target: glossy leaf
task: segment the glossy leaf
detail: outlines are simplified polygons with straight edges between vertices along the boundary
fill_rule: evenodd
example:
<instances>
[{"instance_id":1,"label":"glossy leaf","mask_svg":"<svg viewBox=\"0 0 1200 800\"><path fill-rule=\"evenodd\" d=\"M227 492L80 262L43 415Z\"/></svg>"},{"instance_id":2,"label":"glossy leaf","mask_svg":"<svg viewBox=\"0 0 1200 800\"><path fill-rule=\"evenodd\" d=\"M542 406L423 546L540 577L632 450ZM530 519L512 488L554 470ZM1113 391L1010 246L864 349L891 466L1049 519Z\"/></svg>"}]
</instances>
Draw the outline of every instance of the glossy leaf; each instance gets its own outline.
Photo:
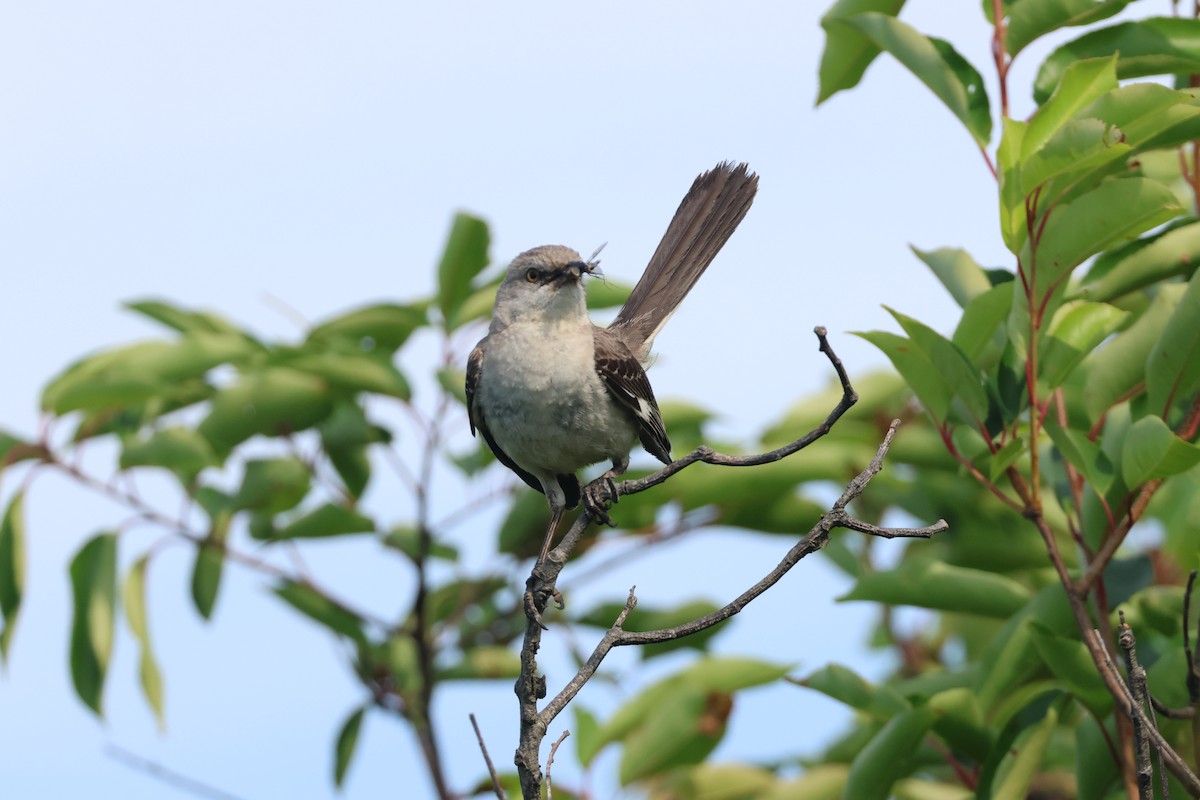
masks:
<instances>
[{"instance_id":1,"label":"glossy leaf","mask_svg":"<svg viewBox=\"0 0 1200 800\"><path fill-rule=\"evenodd\" d=\"M1111 264L1105 264L1102 273L1094 277L1101 269L1101 260L1110 257L1109 252L1097 258L1096 265L1089 273L1080 289L1080 295L1089 299L1104 301L1113 300L1134 291L1174 277L1190 278L1200 260L1200 221L1192 221L1137 241L1116 253Z\"/></svg>"},{"instance_id":2,"label":"glossy leaf","mask_svg":"<svg viewBox=\"0 0 1200 800\"><path fill-rule=\"evenodd\" d=\"M987 95L981 76L948 42L925 36L893 16L874 12L867 12L840 20L840 24L851 26L867 37L875 46L893 55L934 93L964 125L981 146L986 146L990 138L992 124Z\"/></svg>"},{"instance_id":3,"label":"glossy leaf","mask_svg":"<svg viewBox=\"0 0 1200 800\"><path fill-rule=\"evenodd\" d=\"M1174 404L1186 398L1191 398L1200 386L1200 324L1200 275L1194 274L1148 357L1146 364L1147 392L1151 410L1166 418Z\"/></svg>"},{"instance_id":4,"label":"glossy leaf","mask_svg":"<svg viewBox=\"0 0 1200 800\"><path fill-rule=\"evenodd\" d=\"M1096 443L1089 440L1085 433L1061 427L1048 419L1045 427L1060 455L1080 473L1094 490L1103 494L1111 486L1115 472L1112 462Z\"/></svg>"},{"instance_id":5,"label":"glossy leaf","mask_svg":"<svg viewBox=\"0 0 1200 800\"><path fill-rule=\"evenodd\" d=\"M307 341L311 343L330 342L339 339L347 340L363 352L380 352L392 354L404 344L413 332L427 323L427 315L423 305L376 304L362 307L325 321L313 327L308 334Z\"/></svg>"},{"instance_id":6,"label":"glossy leaf","mask_svg":"<svg viewBox=\"0 0 1200 800\"><path fill-rule=\"evenodd\" d=\"M817 101L818 105L837 92L854 87L859 83L866 69L881 51L868 37L851 26L844 24L845 20L863 12L876 12L895 17L904 6L904 0L837 0L826 12L821 21L826 37L819 69L819 91Z\"/></svg>"},{"instance_id":7,"label":"glossy leaf","mask_svg":"<svg viewBox=\"0 0 1200 800\"><path fill-rule=\"evenodd\" d=\"M261 510L273 513L279 513L297 505L307 494L310 484L310 470L304 463L294 456L285 458L254 460L246 462L243 478L237 493L232 499L233 507L239 510Z\"/></svg>"},{"instance_id":8,"label":"glossy leaf","mask_svg":"<svg viewBox=\"0 0 1200 800\"><path fill-rule=\"evenodd\" d=\"M986 369L999 356L1007 339L1004 327L1011 311L1014 294L1010 284L999 284L976 296L966 305L952 338L953 342L971 362ZM985 356L990 350L992 354L990 358Z\"/></svg>"},{"instance_id":9,"label":"glossy leaf","mask_svg":"<svg viewBox=\"0 0 1200 800\"><path fill-rule=\"evenodd\" d=\"M1035 154L1042 150L1061 129L1081 110L1117 86L1115 57L1084 60L1071 64L1062 76L1053 94L1037 111L1030 120L1021 144L1021 160L1025 163ZM1032 183L1026 179L1023 184L1027 187Z\"/></svg>"},{"instance_id":10,"label":"glossy leaf","mask_svg":"<svg viewBox=\"0 0 1200 800\"><path fill-rule=\"evenodd\" d=\"M965 308L972 299L991 289L992 285L985 272L967 252L959 248L945 247L926 252L910 245L911 250L929 267L959 305Z\"/></svg>"},{"instance_id":11,"label":"glossy leaf","mask_svg":"<svg viewBox=\"0 0 1200 800\"><path fill-rule=\"evenodd\" d=\"M461 212L454 218L438 268L438 304L445 319L449 319L472 291L471 282L488 264L489 233L487 225L483 220Z\"/></svg>"},{"instance_id":12,"label":"glossy leaf","mask_svg":"<svg viewBox=\"0 0 1200 800\"><path fill-rule=\"evenodd\" d=\"M103 533L91 538L77 553L69 566L74 608L70 647L70 667L75 690L80 699L98 715L102 715L102 697L106 672L112 650L116 596L116 568L117 536L111 533Z\"/></svg>"},{"instance_id":13,"label":"glossy leaf","mask_svg":"<svg viewBox=\"0 0 1200 800\"><path fill-rule=\"evenodd\" d=\"M331 630L359 642L366 642L362 627L363 621L358 615L335 602L307 584L285 580L272 589L280 598L302 613Z\"/></svg>"},{"instance_id":14,"label":"glossy leaf","mask_svg":"<svg viewBox=\"0 0 1200 800\"><path fill-rule=\"evenodd\" d=\"M863 600L879 602L889 605L906 605L1006 619L1023 607L1030 599L1030 592L1018 582L996 573L955 566L938 561L911 560L890 571L867 573L860 577L850 592L840 597L840 601Z\"/></svg>"},{"instance_id":15,"label":"glossy leaf","mask_svg":"<svg viewBox=\"0 0 1200 800\"><path fill-rule=\"evenodd\" d=\"M13 495L0 521L0 619L3 623L0 633L0 664L6 663L8 651L12 641L24 593L26 566L25 546L24 493L18 492Z\"/></svg>"},{"instance_id":16,"label":"glossy leaf","mask_svg":"<svg viewBox=\"0 0 1200 800\"><path fill-rule=\"evenodd\" d=\"M1002 119L1003 133L997 152L997 169L999 181L1000 211L1000 230L1006 246L1012 254L1020 254L1028 239L1027 219L1025 205L1026 196L1022 179L1023 153L1023 144L1028 124L1006 117Z\"/></svg>"},{"instance_id":17,"label":"glossy leaf","mask_svg":"<svg viewBox=\"0 0 1200 800\"><path fill-rule=\"evenodd\" d=\"M844 792L844 797L852 797L858 800L885 800L889 797L893 784L906 773L906 767L920 745L933 722L933 710L927 707L919 707L897 714L883 726L853 760Z\"/></svg>"},{"instance_id":18,"label":"glossy leaf","mask_svg":"<svg viewBox=\"0 0 1200 800\"><path fill-rule=\"evenodd\" d=\"M925 354L934 368L950 388L954 395L964 403L968 412L982 422L988 415L988 402L979 371L956 345L919 321L891 309L887 309L903 328L910 338Z\"/></svg>"},{"instance_id":19,"label":"glossy leaf","mask_svg":"<svg viewBox=\"0 0 1200 800\"><path fill-rule=\"evenodd\" d=\"M951 389L926 355L908 339L886 331L858 332L854 334L873 344L887 356L929 414L937 421L944 421L948 414L952 394Z\"/></svg>"},{"instance_id":20,"label":"glossy leaf","mask_svg":"<svg viewBox=\"0 0 1200 800\"><path fill-rule=\"evenodd\" d=\"M1005 47L1009 54L1014 56L1036 39L1062 27L1084 25L1100 21L1120 12L1131 0L1017 0L1009 5L1006 29Z\"/></svg>"},{"instance_id":21,"label":"glossy leaf","mask_svg":"<svg viewBox=\"0 0 1200 800\"><path fill-rule=\"evenodd\" d=\"M181 427L173 427L155 430L147 438L133 439L124 442L119 465L124 469L141 466L163 467L175 473L184 484L189 483L205 468L219 466L220 462L207 439L191 428Z\"/></svg>"},{"instance_id":22,"label":"glossy leaf","mask_svg":"<svg viewBox=\"0 0 1200 800\"><path fill-rule=\"evenodd\" d=\"M1147 481L1163 478L1182 473L1200 463L1200 447L1187 442L1175 435L1158 416L1146 416L1136 421L1128 431L1122 454L1122 475L1127 486L1136 487Z\"/></svg>"},{"instance_id":23,"label":"glossy leaf","mask_svg":"<svg viewBox=\"0 0 1200 800\"><path fill-rule=\"evenodd\" d=\"M1111 26L1090 32L1056 49L1043 63L1034 82L1034 98L1041 104L1054 90L1064 73L1077 61L1118 54L1117 77L1121 79L1168 74L1200 72L1200 21L1183 18L1152 18Z\"/></svg>"},{"instance_id":24,"label":"glossy leaf","mask_svg":"<svg viewBox=\"0 0 1200 800\"><path fill-rule=\"evenodd\" d=\"M1143 178L1126 178L1107 182L1067 204L1057 206L1050 214L1036 252L1036 293L1040 297L1062 282L1071 270L1093 254L1138 235L1178 215L1183 210L1174 194L1162 184ZM1025 262L1028 270L1030 262L1027 256Z\"/></svg>"},{"instance_id":25,"label":"glossy leaf","mask_svg":"<svg viewBox=\"0 0 1200 800\"><path fill-rule=\"evenodd\" d=\"M1063 190L1074 189L1083 181L1078 177L1086 173L1098 175L1101 170L1110 171L1122 165L1125 159L1133 150L1120 129L1098 118L1068 119L1041 148L1031 154L1021 167L1021 189L1027 195L1031 195L1055 178L1066 184ZM1062 192L1051 189L1038 199L1045 201L1057 200Z\"/></svg>"},{"instance_id":26,"label":"glossy leaf","mask_svg":"<svg viewBox=\"0 0 1200 800\"><path fill-rule=\"evenodd\" d=\"M356 750L361 726L367 707L363 705L350 714L341 727L335 741L334 778L335 787L342 787L347 772Z\"/></svg>"},{"instance_id":27,"label":"glossy leaf","mask_svg":"<svg viewBox=\"0 0 1200 800\"><path fill-rule=\"evenodd\" d=\"M144 696L154 712L161 731L165 726L163 685L161 673L154 655L151 643L146 609L145 582L149 555L137 559L127 574L122 595L122 599L128 624L140 646L139 675Z\"/></svg>"},{"instance_id":28,"label":"glossy leaf","mask_svg":"<svg viewBox=\"0 0 1200 800\"><path fill-rule=\"evenodd\" d=\"M1055 388L1061 385L1086 356L1119 329L1130 314L1109 304L1083 301L1072 301L1061 306L1055 314L1041 343L1042 351L1039 362L1040 380L1048 387Z\"/></svg>"},{"instance_id":29,"label":"glossy leaf","mask_svg":"<svg viewBox=\"0 0 1200 800\"><path fill-rule=\"evenodd\" d=\"M212 443L218 453L227 452L235 446L255 435L276 436L291 434L311 427L327 417L332 408L327 382L313 375L285 367L273 367L251 374L244 375L239 382L219 392L214 399L209 414L199 425L198 431Z\"/></svg>"},{"instance_id":30,"label":"glossy leaf","mask_svg":"<svg viewBox=\"0 0 1200 800\"><path fill-rule=\"evenodd\" d=\"M275 539L315 538L372 532L376 529L374 521L352 509L330 503L326 503L293 520L275 532Z\"/></svg>"}]
</instances>

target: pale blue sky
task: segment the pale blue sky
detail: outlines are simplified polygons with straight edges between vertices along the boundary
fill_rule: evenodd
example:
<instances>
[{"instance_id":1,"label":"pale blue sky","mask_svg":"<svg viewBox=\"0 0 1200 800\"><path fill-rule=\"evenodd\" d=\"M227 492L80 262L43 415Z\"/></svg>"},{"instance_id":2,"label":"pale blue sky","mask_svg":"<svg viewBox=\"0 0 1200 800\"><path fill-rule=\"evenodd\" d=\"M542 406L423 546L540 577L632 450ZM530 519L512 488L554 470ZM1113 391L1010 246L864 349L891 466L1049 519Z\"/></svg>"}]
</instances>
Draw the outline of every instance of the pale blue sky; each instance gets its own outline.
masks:
<instances>
[{"instance_id":1,"label":"pale blue sky","mask_svg":"<svg viewBox=\"0 0 1200 800\"><path fill-rule=\"evenodd\" d=\"M749 436L832 376L809 331L823 323L852 374L882 365L883 357L845 331L889 327L884 302L947 330L956 317L950 299L906 247L966 246L984 265L1008 264L995 230L991 179L972 141L924 88L886 57L873 66L861 88L814 110L823 3L607 3L586 10L568 4L218 3L9 3L0 9L0 313L0 427L32 434L39 388L63 365L88 351L159 332L117 304L151 294L222 312L267 337L295 337L298 327L270 296L312 321L366 301L402 300L431 292L435 261L454 210L466 209L489 220L497 263L532 245L561 242L588 253L603 241L606 273L634 281L693 176L723 159L746 160L762 176L759 197L744 224L656 343L661 355L651 374L658 396L700 399L723 417L723 433ZM66 662L69 604L65 565L84 538L126 516L113 506L49 474L38 479L27 501L30 569L24 613L0 691L0 778L7 797L187 797L103 755L108 741L245 798L329 798L333 731L361 696L330 639L283 608L256 574L232 569L212 624L201 624L187 600L188 548L168 548L152 567L150 621L166 678L168 733L160 736L135 687L135 643L122 630L109 676L107 722L100 723L72 696ZM863 654L870 608L832 602L847 584L817 559L805 563L716 641L718 650L814 667L836 658L878 675L887 662ZM647 604L700 594L728 600L772 566L789 543L710 533L668 548L576 591L575 602L622 596L633 582ZM834 704L792 687L740 697L723 757L765 757L814 748L844 716ZM476 711L497 761L507 766L515 742L516 705L507 682L454 687L440 698L441 736L455 787L464 788L484 773L465 715ZM411 736L393 720L371 717L344 797L423 797L429 792ZM409 601L411 575L369 542L314 546L308 558L323 580L365 603L396 610ZM902 16L920 29L949 39L990 78L988 34L977 3L914 2ZM401 490L384 484L368 498L379 517L397 521L412 510ZM473 564L485 557L495 515L455 533ZM1031 53L1014 72L1014 107L1027 110ZM121 540L124 564L158 535L140 528ZM606 717L617 694L598 690L583 700ZM613 753L598 769L600 797L612 795ZM435 503L451 510L464 488L445 481ZM18 483L7 474L0 491L6 501ZM571 780L570 758L556 767Z\"/></svg>"}]
</instances>

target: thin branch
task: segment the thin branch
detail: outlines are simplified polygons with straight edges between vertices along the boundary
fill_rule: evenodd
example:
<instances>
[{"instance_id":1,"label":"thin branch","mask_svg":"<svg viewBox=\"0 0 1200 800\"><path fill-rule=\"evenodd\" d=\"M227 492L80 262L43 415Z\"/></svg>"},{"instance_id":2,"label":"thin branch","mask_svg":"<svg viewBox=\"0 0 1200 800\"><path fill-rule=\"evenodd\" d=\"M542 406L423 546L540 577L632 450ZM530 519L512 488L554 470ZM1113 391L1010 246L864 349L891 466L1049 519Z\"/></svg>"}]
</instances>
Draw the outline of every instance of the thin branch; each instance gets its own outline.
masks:
<instances>
[{"instance_id":1,"label":"thin branch","mask_svg":"<svg viewBox=\"0 0 1200 800\"><path fill-rule=\"evenodd\" d=\"M479 726L474 713L469 714L470 721L474 729L478 743L487 767L489 775L492 781L494 791L499 800L508 800L501 783L498 774L490 757ZM547 777L549 772L549 763L547 766Z\"/></svg>"},{"instance_id":2,"label":"thin branch","mask_svg":"<svg viewBox=\"0 0 1200 800\"><path fill-rule=\"evenodd\" d=\"M1135 713L1131 718L1133 729L1135 759L1139 800L1153 800L1153 769L1151 761L1150 742L1146 727L1152 727L1150 721ZM1146 678L1145 671L1137 661L1135 649L1135 639L1131 627L1126 623L1123 611L1118 613L1120 618L1118 642L1125 654L1127 681L1135 708L1142 710L1146 704Z\"/></svg>"},{"instance_id":3,"label":"thin branch","mask_svg":"<svg viewBox=\"0 0 1200 800\"><path fill-rule=\"evenodd\" d=\"M138 755L114 744L110 743L104 747L104 754L132 769L148 776L181 792L213 800L240 800L237 796L216 788L166 767L156 762Z\"/></svg>"},{"instance_id":4,"label":"thin branch","mask_svg":"<svg viewBox=\"0 0 1200 800\"><path fill-rule=\"evenodd\" d=\"M545 772L546 788L547 789L546 800L552 800L553 796L551 773L551 768L556 754L559 747L562 743L570 734L569 730L564 730L560 736L552 745L546 764Z\"/></svg>"}]
</instances>

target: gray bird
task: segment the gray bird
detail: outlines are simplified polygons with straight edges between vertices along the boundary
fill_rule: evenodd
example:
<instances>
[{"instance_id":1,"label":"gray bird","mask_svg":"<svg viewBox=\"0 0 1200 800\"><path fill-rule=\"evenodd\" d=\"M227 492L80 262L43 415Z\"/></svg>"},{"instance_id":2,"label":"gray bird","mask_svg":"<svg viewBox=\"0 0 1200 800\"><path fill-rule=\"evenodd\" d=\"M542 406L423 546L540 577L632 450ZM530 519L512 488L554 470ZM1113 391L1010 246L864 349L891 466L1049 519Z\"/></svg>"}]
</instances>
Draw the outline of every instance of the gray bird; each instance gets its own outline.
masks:
<instances>
[{"instance_id":1,"label":"gray bird","mask_svg":"<svg viewBox=\"0 0 1200 800\"><path fill-rule=\"evenodd\" d=\"M743 164L722 163L698 177L682 201L641 279L609 327L594 326L588 315L582 278L596 269L571 248L555 245L541 246L519 254L509 266L497 294L488 334L472 350L467 365L466 392L471 431L481 433L495 457L548 499L552 515L538 562L545 561L564 511L583 502L594 517L607 522L606 500L616 500L612 479L627 470L630 452L636 441L660 461L670 463L670 443L645 370L653 340L747 213L756 192L758 177ZM613 464L597 481L582 488L576 472L604 460Z\"/></svg>"}]
</instances>

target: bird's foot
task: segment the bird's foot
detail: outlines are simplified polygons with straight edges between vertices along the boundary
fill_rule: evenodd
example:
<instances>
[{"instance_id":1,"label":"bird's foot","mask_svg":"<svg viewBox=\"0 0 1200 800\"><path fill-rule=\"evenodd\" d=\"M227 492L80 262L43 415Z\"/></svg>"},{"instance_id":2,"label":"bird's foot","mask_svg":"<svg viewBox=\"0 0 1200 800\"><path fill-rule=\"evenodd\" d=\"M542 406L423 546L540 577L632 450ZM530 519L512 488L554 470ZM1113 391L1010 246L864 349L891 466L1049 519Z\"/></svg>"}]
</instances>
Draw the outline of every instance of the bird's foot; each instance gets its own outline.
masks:
<instances>
[{"instance_id":1,"label":"bird's foot","mask_svg":"<svg viewBox=\"0 0 1200 800\"><path fill-rule=\"evenodd\" d=\"M613 476L606 474L586 485L582 491L584 509L594 521L615 528L616 524L611 518L607 511L619 500Z\"/></svg>"}]
</instances>

